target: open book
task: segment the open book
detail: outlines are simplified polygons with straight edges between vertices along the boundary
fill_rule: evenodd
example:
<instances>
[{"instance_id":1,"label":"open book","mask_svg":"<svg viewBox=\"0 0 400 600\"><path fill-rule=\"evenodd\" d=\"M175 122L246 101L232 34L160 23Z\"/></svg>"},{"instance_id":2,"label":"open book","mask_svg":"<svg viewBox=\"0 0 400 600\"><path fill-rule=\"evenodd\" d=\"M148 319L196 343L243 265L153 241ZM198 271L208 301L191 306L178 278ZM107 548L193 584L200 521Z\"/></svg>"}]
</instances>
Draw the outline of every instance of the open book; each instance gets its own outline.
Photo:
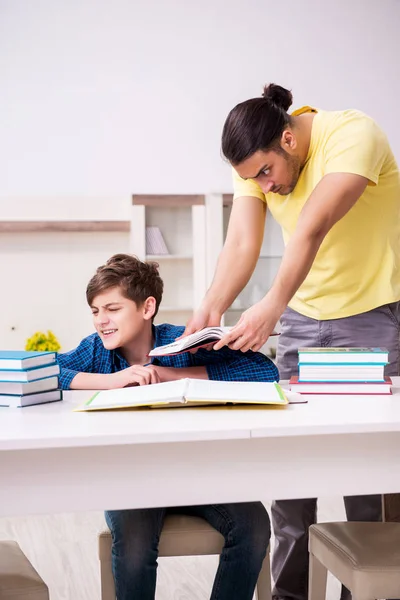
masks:
<instances>
[{"instance_id":1,"label":"open book","mask_svg":"<svg viewBox=\"0 0 400 600\"><path fill-rule=\"evenodd\" d=\"M188 351L192 349L199 348L218 341L232 329L232 327L207 327L192 334L190 334L184 337L166 345L157 347L150 351L149 357L172 355ZM270 335L279 335L275 332Z\"/></svg>"},{"instance_id":2,"label":"open book","mask_svg":"<svg viewBox=\"0 0 400 600\"><path fill-rule=\"evenodd\" d=\"M75 410L80 411L108 410L123 408L154 407L177 407L233 404L276 405L286 405L288 401L281 387L276 382L233 382L187 379L183 379L175 381L149 385L130 387L113 390L99 391L82 406Z\"/></svg>"}]
</instances>

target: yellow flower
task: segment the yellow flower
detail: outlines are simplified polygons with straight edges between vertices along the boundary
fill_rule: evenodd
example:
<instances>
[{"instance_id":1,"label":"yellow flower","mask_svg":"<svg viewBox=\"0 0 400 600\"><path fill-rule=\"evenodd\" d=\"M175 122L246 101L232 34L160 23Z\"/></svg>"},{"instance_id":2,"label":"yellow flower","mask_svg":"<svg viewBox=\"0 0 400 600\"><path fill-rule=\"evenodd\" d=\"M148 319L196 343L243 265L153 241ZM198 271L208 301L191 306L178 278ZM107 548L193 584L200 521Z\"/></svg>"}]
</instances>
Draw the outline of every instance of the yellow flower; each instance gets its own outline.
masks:
<instances>
[{"instance_id":1,"label":"yellow flower","mask_svg":"<svg viewBox=\"0 0 400 600\"><path fill-rule=\"evenodd\" d=\"M30 351L50 351L57 352L61 347L56 337L52 331L48 330L47 335L42 332L37 332L30 337L26 342L25 350Z\"/></svg>"}]
</instances>

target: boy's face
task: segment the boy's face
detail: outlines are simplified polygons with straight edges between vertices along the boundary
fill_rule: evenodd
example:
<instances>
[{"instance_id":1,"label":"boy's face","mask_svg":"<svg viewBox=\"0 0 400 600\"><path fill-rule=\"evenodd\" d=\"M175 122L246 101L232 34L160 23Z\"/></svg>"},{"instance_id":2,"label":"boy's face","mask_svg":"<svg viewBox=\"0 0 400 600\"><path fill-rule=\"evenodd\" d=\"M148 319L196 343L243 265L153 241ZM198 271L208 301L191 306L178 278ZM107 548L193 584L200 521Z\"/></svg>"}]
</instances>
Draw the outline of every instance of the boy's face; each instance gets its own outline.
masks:
<instances>
[{"instance_id":1,"label":"boy's face","mask_svg":"<svg viewBox=\"0 0 400 600\"><path fill-rule=\"evenodd\" d=\"M126 346L134 341L140 335L151 320L152 315L146 309L145 304L139 308L134 301L124 297L119 287L115 287L109 289L98 295L94 298L91 307L95 327L106 349L111 350Z\"/></svg>"}]
</instances>

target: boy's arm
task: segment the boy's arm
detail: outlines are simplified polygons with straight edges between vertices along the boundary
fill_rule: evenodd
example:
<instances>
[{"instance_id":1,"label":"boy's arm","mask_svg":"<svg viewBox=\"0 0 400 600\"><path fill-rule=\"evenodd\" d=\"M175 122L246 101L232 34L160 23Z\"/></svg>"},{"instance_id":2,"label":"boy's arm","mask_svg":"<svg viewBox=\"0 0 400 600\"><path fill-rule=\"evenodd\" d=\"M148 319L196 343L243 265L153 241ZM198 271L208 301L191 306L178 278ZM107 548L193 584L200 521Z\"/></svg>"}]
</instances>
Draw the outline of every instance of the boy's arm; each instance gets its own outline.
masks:
<instances>
[{"instance_id":1,"label":"boy's arm","mask_svg":"<svg viewBox=\"0 0 400 600\"><path fill-rule=\"evenodd\" d=\"M234 381L259 381L263 382L274 381L279 381L279 373L277 368L271 360L261 353L249 351L245 353L238 351L234 351L227 347L223 347L222 349L217 351L200 349L196 354L190 354L192 365L202 365L206 369L209 380Z\"/></svg>"},{"instance_id":2,"label":"boy's arm","mask_svg":"<svg viewBox=\"0 0 400 600\"><path fill-rule=\"evenodd\" d=\"M71 380L69 384L69 388L63 388L61 389L82 390L98 390L111 389L118 386L112 385L112 376L117 374L106 374L92 373L78 372L73 375Z\"/></svg>"},{"instance_id":3,"label":"boy's arm","mask_svg":"<svg viewBox=\"0 0 400 600\"><path fill-rule=\"evenodd\" d=\"M60 367L59 385L61 389L65 390L72 389L100 389L101 381L108 375L93 373L94 365L95 344L93 337L88 337L81 341L78 347L68 352L59 354L58 359ZM76 385L78 381L79 385Z\"/></svg>"},{"instance_id":4,"label":"boy's arm","mask_svg":"<svg viewBox=\"0 0 400 600\"><path fill-rule=\"evenodd\" d=\"M82 341L77 348L66 353L61 354L57 357L60 365L60 376L59 380L61 389L82 390L88 389L92 390L115 389L133 385L146 385L160 382L160 379L153 366L145 367L141 365L134 365L113 373L100 373L97 371L104 369L102 357L99 353L99 347L96 347L96 338L90 336Z\"/></svg>"}]
</instances>

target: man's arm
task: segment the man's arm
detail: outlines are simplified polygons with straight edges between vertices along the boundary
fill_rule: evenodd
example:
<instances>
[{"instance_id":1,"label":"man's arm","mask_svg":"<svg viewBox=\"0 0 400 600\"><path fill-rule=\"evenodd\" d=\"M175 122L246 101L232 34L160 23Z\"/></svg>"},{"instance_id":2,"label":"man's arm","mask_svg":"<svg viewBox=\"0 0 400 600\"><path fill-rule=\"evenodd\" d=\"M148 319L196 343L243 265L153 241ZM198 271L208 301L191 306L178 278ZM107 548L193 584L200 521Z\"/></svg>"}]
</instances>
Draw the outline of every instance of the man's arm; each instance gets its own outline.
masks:
<instances>
[{"instance_id":1,"label":"man's arm","mask_svg":"<svg viewBox=\"0 0 400 600\"><path fill-rule=\"evenodd\" d=\"M189 322L184 334L191 333L208 325L219 325L221 317L248 282L256 266L263 240L266 211L266 204L257 197L244 196L234 200L230 217L226 241L219 257L216 270L212 284L205 297L200 308Z\"/></svg>"},{"instance_id":2,"label":"man's arm","mask_svg":"<svg viewBox=\"0 0 400 600\"><path fill-rule=\"evenodd\" d=\"M287 305L308 274L323 240L332 227L352 208L364 191L368 183L368 179L362 176L349 173L332 173L323 177L304 206L298 220L294 234L286 247L278 273L270 290L262 300L244 313L236 326L219 342L215 346L215 350L228 343L231 348L246 351L251 348L255 351L261 347L269 336Z\"/></svg>"},{"instance_id":3,"label":"man's arm","mask_svg":"<svg viewBox=\"0 0 400 600\"><path fill-rule=\"evenodd\" d=\"M286 248L280 268L272 287L267 296L279 306L286 306L305 279L310 270L320 246L326 235L337 222L353 207L364 191L369 180L362 176L346 173L332 173L324 177L316 187L300 213L295 232Z\"/></svg>"}]
</instances>

